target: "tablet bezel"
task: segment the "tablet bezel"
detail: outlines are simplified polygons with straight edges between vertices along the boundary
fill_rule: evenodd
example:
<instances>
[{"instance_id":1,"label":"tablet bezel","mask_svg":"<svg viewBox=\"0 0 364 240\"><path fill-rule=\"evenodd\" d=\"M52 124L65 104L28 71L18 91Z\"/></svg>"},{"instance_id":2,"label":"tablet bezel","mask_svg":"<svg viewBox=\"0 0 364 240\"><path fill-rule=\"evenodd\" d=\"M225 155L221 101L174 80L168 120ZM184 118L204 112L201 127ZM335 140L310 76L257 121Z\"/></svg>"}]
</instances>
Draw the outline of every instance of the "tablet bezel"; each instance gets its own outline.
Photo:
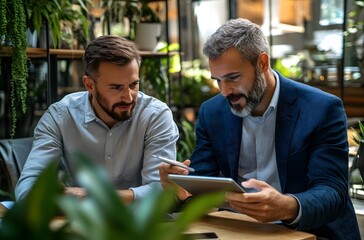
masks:
<instances>
[{"instance_id":1,"label":"tablet bezel","mask_svg":"<svg viewBox=\"0 0 364 240\"><path fill-rule=\"evenodd\" d=\"M234 180L230 178L220 177L200 176L188 175L183 175L169 174L167 179L169 179L189 192L194 195L196 195L210 192L227 191L238 192L243 193L246 191L242 187L237 184Z\"/></svg>"}]
</instances>

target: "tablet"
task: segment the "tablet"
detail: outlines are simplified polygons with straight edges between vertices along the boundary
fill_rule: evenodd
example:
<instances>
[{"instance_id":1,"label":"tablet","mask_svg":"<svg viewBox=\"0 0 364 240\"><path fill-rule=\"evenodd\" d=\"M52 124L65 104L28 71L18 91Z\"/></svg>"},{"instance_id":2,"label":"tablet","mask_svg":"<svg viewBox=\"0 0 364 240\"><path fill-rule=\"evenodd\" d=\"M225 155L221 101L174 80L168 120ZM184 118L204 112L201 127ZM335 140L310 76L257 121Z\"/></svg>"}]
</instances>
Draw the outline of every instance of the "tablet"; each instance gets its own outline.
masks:
<instances>
[{"instance_id":1,"label":"tablet","mask_svg":"<svg viewBox=\"0 0 364 240\"><path fill-rule=\"evenodd\" d=\"M185 189L192 194L195 195L211 192L224 191L240 192L242 193L246 191L240 186L231 178L217 177L198 176L186 175L182 175L168 174L168 178L175 183Z\"/></svg>"}]
</instances>

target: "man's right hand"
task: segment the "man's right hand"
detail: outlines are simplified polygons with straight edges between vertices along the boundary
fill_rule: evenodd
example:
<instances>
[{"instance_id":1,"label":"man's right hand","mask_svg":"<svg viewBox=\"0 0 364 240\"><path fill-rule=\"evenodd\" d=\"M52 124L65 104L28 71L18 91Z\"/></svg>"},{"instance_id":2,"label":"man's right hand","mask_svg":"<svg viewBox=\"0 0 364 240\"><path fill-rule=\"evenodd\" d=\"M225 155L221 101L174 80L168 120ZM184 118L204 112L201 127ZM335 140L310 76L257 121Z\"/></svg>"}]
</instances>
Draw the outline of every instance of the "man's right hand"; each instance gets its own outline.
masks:
<instances>
[{"instance_id":1,"label":"man's right hand","mask_svg":"<svg viewBox=\"0 0 364 240\"><path fill-rule=\"evenodd\" d=\"M173 166L167 163L163 163L159 165L159 170L161 185L162 183L163 188L167 188L171 186L171 185L176 186L173 182L168 179L168 174L188 175L188 170L185 169L177 166ZM183 200L192 195L187 191L181 187L177 186L177 197L181 200ZM191 162L190 160L186 160L182 163L188 166L189 166Z\"/></svg>"}]
</instances>

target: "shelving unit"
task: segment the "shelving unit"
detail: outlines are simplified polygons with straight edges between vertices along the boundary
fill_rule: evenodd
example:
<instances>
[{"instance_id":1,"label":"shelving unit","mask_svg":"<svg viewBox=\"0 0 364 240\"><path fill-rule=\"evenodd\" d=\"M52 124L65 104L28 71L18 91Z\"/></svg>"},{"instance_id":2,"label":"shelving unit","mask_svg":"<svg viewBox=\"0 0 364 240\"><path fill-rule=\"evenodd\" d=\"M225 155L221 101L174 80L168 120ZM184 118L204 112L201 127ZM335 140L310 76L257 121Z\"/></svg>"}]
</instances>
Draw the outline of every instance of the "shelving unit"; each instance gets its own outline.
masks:
<instances>
[{"instance_id":1,"label":"shelving unit","mask_svg":"<svg viewBox=\"0 0 364 240\"><path fill-rule=\"evenodd\" d=\"M51 85L49 98L52 99L48 105L58 100L59 91L61 91L64 89L59 89L58 83L59 81L57 74L58 70L57 60L81 60L84 54L84 50L72 49L49 49L50 61L50 71L48 80L50 85ZM37 58L47 59L47 49L43 48L27 48L26 52L28 57L28 58L32 59ZM168 53L145 51L139 51L140 55L144 58L168 58L176 54L180 54L177 52L166 52ZM7 57L12 58L12 47L0 47L0 53L2 57ZM72 89L72 87L69 87L67 92L70 91L81 90L79 89ZM4 69L3 71L5 72L8 70Z\"/></svg>"},{"instance_id":2,"label":"shelving unit","mask_svg":"<svg viewBox=\"0 0 364 240\"><path fill-rule=\"evenodd\" d=\"M74 49L54 49L50 48L49 37L46 41L46 48L27 48L26 53L31 62L31 69L29 69L30 76L32 83L30 83L28 91L33 91L34 85L38 88L42 87L38 96L32 96L35 102L31 101L33 105L29 106L27 116L20 120L20 124L24 131L17 131L18 135L15 137L25 137L32 134L32 128L49 105L57 101L65 94L76 91L84 90L83 86L81 82L82 77L80 78L68 75L64 68L68 69L69 66L76 62L78 74L83 74L82 58L84 54L84 50ZM11 118L9 114L9 100L11 69L11 64L13 52L12 47L0 46L1 67L0 102L0 125L2 129L0 132L0 138L7 138L11 135L9 131L11 123ZM160 61L166 61L166 72L168 83L165 85L171 86L173 76L169 73L170 63L170 58L178 54L180 57L180 52L169 51L167 48L167 52L140 51L140 54L143 59L156 59ZM156 0L165 3L165 39L168 45L170 44L169 33L169 0ZM170 87L166 90L167 100L171 99L171 90ZM176 4L179 4L179 0L177 0ZM179 21L179 12L178 14L178 23ZM45 35L49 36L47 32ZM154 2L154 0L149 1Z\"/></svg>"}]
</instances>

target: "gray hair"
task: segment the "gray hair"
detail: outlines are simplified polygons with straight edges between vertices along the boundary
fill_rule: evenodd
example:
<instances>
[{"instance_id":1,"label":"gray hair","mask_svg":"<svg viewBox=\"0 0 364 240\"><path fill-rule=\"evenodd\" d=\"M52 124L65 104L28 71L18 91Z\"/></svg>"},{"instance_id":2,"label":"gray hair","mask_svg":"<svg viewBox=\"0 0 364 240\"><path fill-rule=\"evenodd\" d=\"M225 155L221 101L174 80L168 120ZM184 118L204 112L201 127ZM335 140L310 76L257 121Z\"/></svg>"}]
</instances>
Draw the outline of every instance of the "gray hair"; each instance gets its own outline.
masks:
<instances>
[{"instance_id":1,"label":"gray hair","mask_svg":"<svg viewBox=\"0 0 364 240\"><path fill-rule=\"evenodd\" d=\"M226 22L213 33L204 45L203 52L209 59L213 59L220 56L229 49L233 47L237 49L241 52L243 59L249 62L253 65L256 65L258 59L261 53L266 52L269 56L269 44L267 39L262 31L259 26L245 19L239 18L237 19L233 19Z\"/></svg>"}]
</instances>

